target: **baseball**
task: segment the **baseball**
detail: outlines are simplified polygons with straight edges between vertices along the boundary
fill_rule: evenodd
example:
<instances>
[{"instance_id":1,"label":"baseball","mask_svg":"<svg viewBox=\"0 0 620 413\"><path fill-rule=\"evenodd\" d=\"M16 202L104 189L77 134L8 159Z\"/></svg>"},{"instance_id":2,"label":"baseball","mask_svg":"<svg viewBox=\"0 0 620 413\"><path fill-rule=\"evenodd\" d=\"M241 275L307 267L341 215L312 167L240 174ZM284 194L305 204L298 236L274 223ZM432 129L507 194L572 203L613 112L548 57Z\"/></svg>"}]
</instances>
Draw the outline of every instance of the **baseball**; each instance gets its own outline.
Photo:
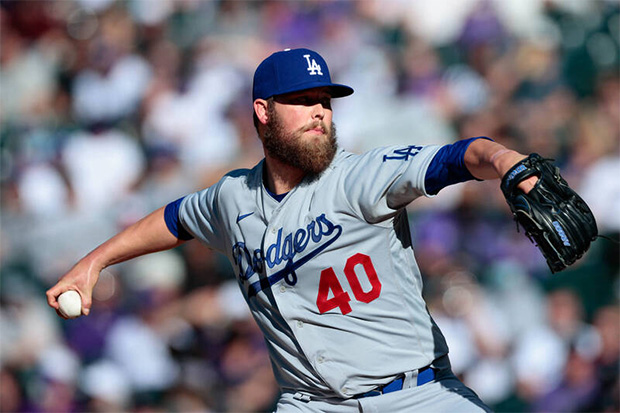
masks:
<instances>
[{"instance_id":1,"label":"baseball","mask_svg":"<svg viewBox=\"0 0 620 413\"><path fill-rule=\"evenodd\" d=\"M58 297L59 309L62 315L68 318L75 318L80 316L82 311L82 304L80 294L73 290L70 290L63 293Z\"/></svg>"}]
</instances>

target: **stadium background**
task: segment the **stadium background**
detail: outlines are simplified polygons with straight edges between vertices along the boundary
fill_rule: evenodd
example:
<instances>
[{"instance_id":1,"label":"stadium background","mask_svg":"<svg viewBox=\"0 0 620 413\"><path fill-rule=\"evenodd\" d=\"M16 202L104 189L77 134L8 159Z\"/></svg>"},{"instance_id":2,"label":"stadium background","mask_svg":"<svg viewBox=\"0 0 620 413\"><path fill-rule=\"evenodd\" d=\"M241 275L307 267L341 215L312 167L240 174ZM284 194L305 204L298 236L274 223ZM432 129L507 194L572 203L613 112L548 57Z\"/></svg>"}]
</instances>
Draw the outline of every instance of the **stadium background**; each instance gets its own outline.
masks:
<instances>
[{"instance_id":1,"label":"stadium background","mask_svg":"<svg viewBox=\"0 0 620 413\"><path fill-rule=\"evenodd\" d=\"M133 412L196 411L270 411L278 394L262 340L241 299L230 267L220 256L195 243L110 268L101 276L90 317L64 321L46 306L44 291L81 256L128 224L163 204L208 185L229 169L253 165L263 156L251 122L250 82L254 68L268 53L288 47L310 46L325 56L335 79L355 87L355 95L333 103L341 144L352 152L386 144L449 143L463 137L486 135L525 153L536 152L555 159L569 183L592 205L601 233L617 238L620 227L620 159L619 7L617 1L469 0L301 1L65 0L61 1L0 1L0 148L1 217L0 271L0 411L7 412L129 411ZM444 190L437 198L415 202L410 211L415 248L426 283L425 296L450 345L454 371L498 412L619 411L618 245L598 239L585 259L561 274L551 276L537 249L515 228L495 181L462 185Z\"/></svg>"}]
</instances>

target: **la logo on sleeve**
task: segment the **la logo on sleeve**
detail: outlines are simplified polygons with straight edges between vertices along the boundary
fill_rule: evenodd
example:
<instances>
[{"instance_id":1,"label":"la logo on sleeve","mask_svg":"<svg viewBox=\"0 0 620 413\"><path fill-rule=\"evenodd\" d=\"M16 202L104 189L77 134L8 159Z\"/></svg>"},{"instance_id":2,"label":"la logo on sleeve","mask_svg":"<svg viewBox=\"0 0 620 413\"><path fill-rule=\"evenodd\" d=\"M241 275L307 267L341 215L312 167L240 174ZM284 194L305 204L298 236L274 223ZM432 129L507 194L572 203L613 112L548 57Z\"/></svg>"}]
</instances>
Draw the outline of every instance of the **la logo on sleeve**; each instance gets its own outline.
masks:
<instances>
[{"instance_id":1,"label":"la logo on sleeve","mask_svg":"<svg viewBox=\"0 0 620 413\"><path fill-rule=\"evenodd\" d=\"M307 70L308 70L310 75L315 75L317 74L322 76L323 74L321 70L321 66L320 65L316 63L315 59L310 60L310 56L311 55L307 54L302 57L306 58L308 66Z\"/></svg>"}]
</instances>

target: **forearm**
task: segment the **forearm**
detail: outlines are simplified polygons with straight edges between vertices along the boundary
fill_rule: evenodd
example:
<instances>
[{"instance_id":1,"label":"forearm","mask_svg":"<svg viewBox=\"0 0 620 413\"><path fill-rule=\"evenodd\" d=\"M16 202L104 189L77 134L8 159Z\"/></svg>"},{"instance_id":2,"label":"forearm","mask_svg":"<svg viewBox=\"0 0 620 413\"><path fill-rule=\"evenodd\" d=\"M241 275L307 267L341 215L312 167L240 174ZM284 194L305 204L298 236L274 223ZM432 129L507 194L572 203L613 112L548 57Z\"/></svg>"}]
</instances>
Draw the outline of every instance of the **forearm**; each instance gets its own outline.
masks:
<instances>
[{"instance_id":1,"label":"forearm","mask_svg":"<svg viewBox=\"0 0 620 413\"><path fill-rule=\"evenodd\" d=\"M182 244L184 241L180 240L169 231L165 223L164 216L164 208L162 207L142 219L111 238L87 255L84 259L89 261L100 270L114 264L120 263L139 256L165 250L170 249Z\"/></svg>"},{"instance_id":2,"label":"forearm","mask_svg":"<svg viewBox=\"0 0 620 413\"><path fill-rule=\"evenodd\" d=\"M92 291L98 280L101 271L108 266L126 261L132 258L176 247L186 241L180 240L169 231L164 221L164 208L160 208L136 223L132 225L99 246L84 257L65 274L61 277L57 284L47 291L48 304L58 310L58 304L57 299L59 295L68 290L75 290L80 294L82 301L84 314L88 314L92 303Z\"/></svg>"},{"instance_id":3,"label":"forearm","mask_svg":"<svg viewBox=\"0 0 620 413\"><path fill-rule=\"evenodd\" d=\"M497 179L502 177L508 169L518 162L526 157L526 156L508 148L498 143L484 139L478 139L470 144L464 156L465 165L473 176L479 179Z\"/></svg>"},{"instance_id":4,"label":"forearm","mask_svg":"<svg viewBox=\"0 0 620 413\"><path fill-rule=\"evenodd\" d=\"M474 177L485 180L490 179L501 179L510 168L527 156L516 151L509 149L502 145L492 141L484 139L477 139L469 145L464 157L464 161L467 168ZM518 186L523 192L528 193L538 180L537 176L533 176L521 182Z\"/></svg>"}]
</instances>

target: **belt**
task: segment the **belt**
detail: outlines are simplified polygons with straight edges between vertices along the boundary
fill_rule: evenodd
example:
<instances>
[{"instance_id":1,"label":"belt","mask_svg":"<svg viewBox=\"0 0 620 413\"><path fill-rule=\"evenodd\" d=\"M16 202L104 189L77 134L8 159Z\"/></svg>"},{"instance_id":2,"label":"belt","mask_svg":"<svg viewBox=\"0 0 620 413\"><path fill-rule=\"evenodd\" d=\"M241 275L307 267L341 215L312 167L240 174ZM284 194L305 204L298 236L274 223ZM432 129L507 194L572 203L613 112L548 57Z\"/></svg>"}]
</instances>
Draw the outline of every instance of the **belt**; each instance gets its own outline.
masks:
<instances>
[{"instance_id":1,"label":"belt","mask_svg":"<svg viewBox=\"0 0 620 413\"><path fill-rule=\"evenodd\" d=\"M362 394L355 396L355 398L363 398L376 396L402 390L405 383L406 374L402 374L392 381L378 388ZM417 376L416 386L420 386L434 380L435 378L435 371L432 367L428 366L427 367L420 369ZM414 385L409 387L415 387Z\"/></svg>"}]
</instances>

